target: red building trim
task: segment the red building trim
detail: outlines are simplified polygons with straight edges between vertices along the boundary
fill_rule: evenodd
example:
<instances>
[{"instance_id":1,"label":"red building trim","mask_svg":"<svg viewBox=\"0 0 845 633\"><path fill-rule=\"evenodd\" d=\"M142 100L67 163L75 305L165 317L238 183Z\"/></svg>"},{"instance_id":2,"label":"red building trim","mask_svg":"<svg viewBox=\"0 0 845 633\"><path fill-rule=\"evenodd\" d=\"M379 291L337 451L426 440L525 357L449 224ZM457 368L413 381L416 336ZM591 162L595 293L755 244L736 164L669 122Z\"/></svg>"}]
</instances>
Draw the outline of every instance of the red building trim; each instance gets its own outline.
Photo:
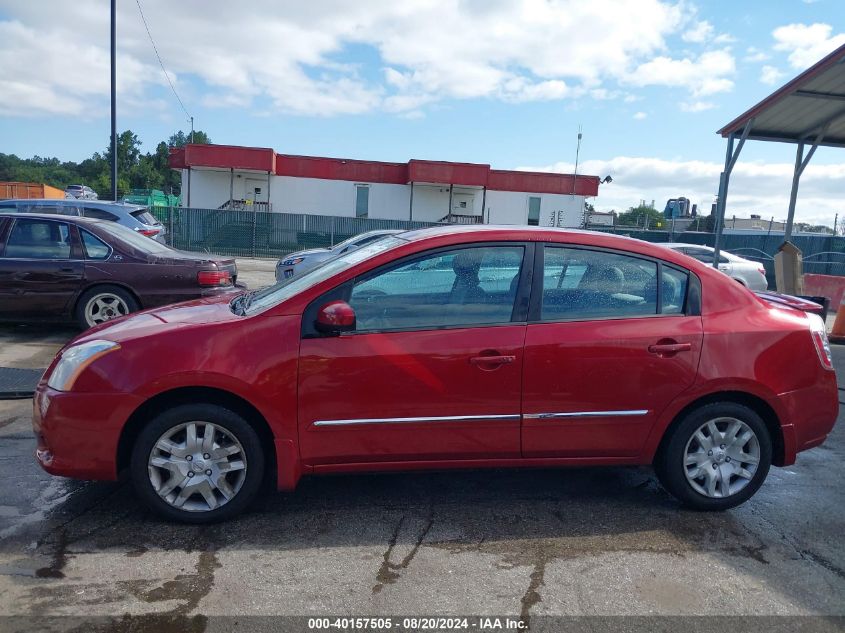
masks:
<instances>
[{"instance_id":1,"label":"red building trim","mask_svg":"<svg viewBox=\"0 0 845 633\"><path fill-rule=\"evenodd\" d=\"M593 176L562 174L546 172L531 172L500 170L490 170L487 187L491 190L521 192L559 194L572 194L586 196L598 196L599 177Z\"/></svg>"},{"instance_id":2,"label":"red building trim","mask_svg":"<svg viewBox=\"0 0 845 633\"><path fill-rule=\"evenodd\" d=\"M194 145L171 149L169 161L171 168L180 169L200 167L267 171L283 176L372 183L405 184L413 182L462 186L485 187L490 190L521 192L543 194L572 194L584 196L598 195L599 177L592 176L539 172L531 172L491 169L489 165L412 159L407 163L400 163L276 154L272 149L214 145Z\"/></svg>"},{"instance_id":3,"label":"red building trim","mask_svg":"<svg viewBox=\"0 0 845 633\"><path fill-rule=\"evenodd\" d=\"M490 166L486 164L477 164L421 160L411 159L408 164L408 182L419 182L483 187L487 185Z\"/></svg>"},{"instance_id":4,"label":"red building trim","mask_svg":"<svg viewBox=\"0 0 845 633\"><path fill-rule=\"evenodd\" d=\"M276 175L309 178L352 181L372 183L407 184L408 165L404 163L390 163L384 162L286 155L278 154L276 158Z\"/></svg>"}]
</instances>

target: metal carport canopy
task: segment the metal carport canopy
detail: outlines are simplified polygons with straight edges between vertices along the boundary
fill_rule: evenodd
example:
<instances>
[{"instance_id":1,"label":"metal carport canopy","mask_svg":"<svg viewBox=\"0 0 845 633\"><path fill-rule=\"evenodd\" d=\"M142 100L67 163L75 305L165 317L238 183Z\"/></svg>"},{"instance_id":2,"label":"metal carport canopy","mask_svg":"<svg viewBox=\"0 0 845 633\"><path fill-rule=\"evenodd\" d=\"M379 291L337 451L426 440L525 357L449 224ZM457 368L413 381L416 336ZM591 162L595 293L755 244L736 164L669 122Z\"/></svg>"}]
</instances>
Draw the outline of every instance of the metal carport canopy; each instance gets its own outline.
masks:
<instances>
[{"instance_id":1,"label":"metal carport canopy","mask_svg":"<svg viewBox=\"0 0 845 633\"><path fill-rule=\"evenodd\" d=\"M728 185L732 169L746 140L771 141L797 144L796 158L784 241L791 239L799 179L818 146L845 147L845 45L843 45L719 130L718 134L728 139L725 167L721 177L717 207L715 247L718 254L724 222ZM809 151L804 155L805 146L809 146ZM734 142L738 139L738 145L734 150Z\"/></svg>"}]
</instances>

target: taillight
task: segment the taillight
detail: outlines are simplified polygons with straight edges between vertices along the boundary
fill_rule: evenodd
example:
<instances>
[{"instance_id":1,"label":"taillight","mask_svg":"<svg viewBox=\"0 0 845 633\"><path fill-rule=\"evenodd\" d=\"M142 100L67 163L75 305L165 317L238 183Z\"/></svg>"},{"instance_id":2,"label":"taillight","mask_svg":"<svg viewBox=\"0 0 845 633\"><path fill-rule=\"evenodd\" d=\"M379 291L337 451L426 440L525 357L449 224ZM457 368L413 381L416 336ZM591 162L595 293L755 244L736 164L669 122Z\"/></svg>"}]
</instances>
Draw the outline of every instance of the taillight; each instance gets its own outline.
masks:
<instances>
[{"instance_id":1,"label":"taillight","mask_svg":"<svg viewBox=\"0 0 845 633\"><path fill-rule=\"evenodd\" d=\"M824 368L829 370L833 370L832 355L824 320L818 314L807 313L812 338L821 363Z\"/></svg>"},{"instance_id":2,"label":"taillight","mask_svg":"<svg viewBox=\"0 0 845 633\"><path fill-rule=\"evenodd\" d=\"M214 271L200 271L197 276L198 282L200 286L225 286L232 285L232 277L229 271L212 270Z\"/></svg>"},{"instance_id":3,"label":"taillight","mask_svg":"<svg viewBox=\"0 0 845 633\"><path fill-rule=\"evenodd\" d=\"M145 236L150 237L155 237L159 233L161 229L144 229L136 228L135 230L139 233Z\"/></svg>"}]
</instances>

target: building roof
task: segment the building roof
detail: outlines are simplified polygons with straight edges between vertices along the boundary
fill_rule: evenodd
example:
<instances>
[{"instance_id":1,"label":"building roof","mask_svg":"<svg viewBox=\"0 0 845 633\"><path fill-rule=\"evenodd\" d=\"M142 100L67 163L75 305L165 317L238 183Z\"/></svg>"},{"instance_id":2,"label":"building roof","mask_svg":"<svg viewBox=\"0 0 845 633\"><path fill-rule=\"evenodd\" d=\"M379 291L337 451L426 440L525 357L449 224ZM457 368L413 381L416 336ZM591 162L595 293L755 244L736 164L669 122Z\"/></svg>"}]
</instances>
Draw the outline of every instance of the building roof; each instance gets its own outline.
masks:
<instances>
[{"instance_id":1,"label":"building roof","mask_svg":"<svg viewBox=\"0 0 845 633\"><path fill-rule=\"evenodd\" d=\"M170 167L176 169L194 168L254 171L284 176L376 183L399 184L419 183L473 187L485 187L489 190L591 196L598 196L599 176L576 175L545 172L532 172L492 169L490 165L483 164L420 160L413 159L405 163L277 154L273 149L218 145L189 144L181 148L171 148L169 160Z\"/></svg>"},{"instance_id":2,"label":"building roof","mask_svg":"<svg viewBox=\"0 0 845 633\"><path fill-rule=\"evenodd\" d=\"M731 134L741 134L747 122L753 120L747 139L755 140L776 141L794 143L813 140L818 133L827 126L821 146L845 147L845 45L843 45L722 128L717 132L725 138Z\"/></svg>"}]
</instances>

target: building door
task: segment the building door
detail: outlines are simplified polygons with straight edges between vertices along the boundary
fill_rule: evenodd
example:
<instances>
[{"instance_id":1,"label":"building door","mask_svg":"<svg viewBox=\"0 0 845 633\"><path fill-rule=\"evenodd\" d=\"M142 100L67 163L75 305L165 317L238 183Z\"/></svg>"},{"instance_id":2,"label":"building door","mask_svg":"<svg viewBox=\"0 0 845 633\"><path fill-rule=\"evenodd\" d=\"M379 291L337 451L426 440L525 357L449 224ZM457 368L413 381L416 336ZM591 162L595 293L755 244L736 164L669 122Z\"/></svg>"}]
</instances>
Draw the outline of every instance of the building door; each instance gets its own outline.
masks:
<instances>
[{"instance_id":1,"label":"building door","mask_svg":"<svg viewBox=\"0 0 845 633\"><path fill-rule=\"evenodd\" d=\"M245 199L257 203L264 203L268 202L268 183L266 180L262 180L250 178L245 178Z\"/></svg>"}]
</instances>

